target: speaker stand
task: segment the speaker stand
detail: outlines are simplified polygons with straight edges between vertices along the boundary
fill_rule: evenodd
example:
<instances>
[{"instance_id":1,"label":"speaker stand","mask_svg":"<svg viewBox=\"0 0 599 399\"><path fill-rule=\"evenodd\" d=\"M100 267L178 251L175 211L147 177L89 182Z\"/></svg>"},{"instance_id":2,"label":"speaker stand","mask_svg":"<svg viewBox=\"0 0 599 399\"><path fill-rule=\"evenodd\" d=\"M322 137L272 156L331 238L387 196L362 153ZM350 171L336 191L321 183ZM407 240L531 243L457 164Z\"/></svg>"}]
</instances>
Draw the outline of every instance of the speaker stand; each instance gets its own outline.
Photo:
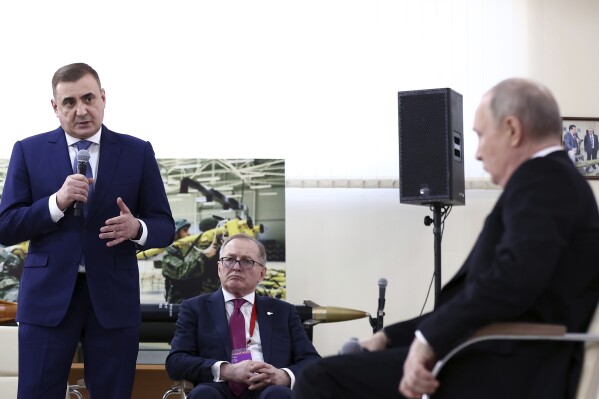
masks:
<instances>
[{"instance_id":1,"label":"speaker stand","mask_svg":"<svg viewBox=\"0 0 599 399\"><path fill-rule=\"evenodd\" d=\"M444 221L451 209L451 205L445 205L442 203L433 203L430 208L433 213L433 217L431 220L430 216L426 216L423 223L427 226L433 224L434 246L434 288L435 295L434 308L436 309L438 306L439 295L441 290L441 246L443 230L442 225Z\"/></svg>"}]
</instances>

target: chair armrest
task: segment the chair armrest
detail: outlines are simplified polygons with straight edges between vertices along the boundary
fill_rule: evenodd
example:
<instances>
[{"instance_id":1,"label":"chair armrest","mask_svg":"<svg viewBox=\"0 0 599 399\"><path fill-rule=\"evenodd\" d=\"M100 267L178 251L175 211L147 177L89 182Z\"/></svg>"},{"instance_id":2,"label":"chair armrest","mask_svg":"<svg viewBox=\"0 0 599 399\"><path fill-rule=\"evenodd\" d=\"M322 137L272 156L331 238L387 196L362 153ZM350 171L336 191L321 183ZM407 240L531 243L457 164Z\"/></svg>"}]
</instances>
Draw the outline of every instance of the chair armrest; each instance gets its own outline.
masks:
<instances>
[{"instance_id":1,"label":"chair armrest","mask_svg":"<svg viewBox=\"0 0 599 399\"><path fill-rule=\"evenodd\" d=\"M480 329L473 334L470 339L493 336L538 336L542 337L551 336L562 336L566 334L566 327L562 325L533 323L493 323Z\"/></svg>"},{"instance_id":2,"label":"chair armrest","mask_svg":"<svg viewBox=\"0 0 599 399\"><path fill-rule=\"evenodd\" d=\"M587 333L567 333L566 327L562 325L535 323L494 323L480 329L473 334L471 338L454 348L443 358L437 361L432 372L435 377L439 374L444 365L454 356L466 348L478 342L493 340L503 340L558 341L581 342L599 342L599 335ZM423 399L429 399L428 395L423 395Z\"/></svg>"},{"instance_id":3,"label":"chair armrest","mask_svg":"<svg viewBox=\"0 0 599 399\"><path fill-rule=\"evenodd\" d=\"M566 327L562 325L535 323L493 323L478 330L467 340L450 351L444 358L437 361L433 369L433 375L437 376L445 364L455 355L467 347L479 342L491 340L577 340L575 339L565 339L566 335Z\"/></svg>"},{"instance_id":4,"label":"chair armrest","mask_svg":"<svg viewBox=\"0 0 599 399\"><path fill-rule=\"evenodd\" d=\"M179 380L174 383L181 387L186 392L187 392L191 391L194 387L195 386L192 382L185 380Z\"/></svg>"},{"instance_id":5,"label":"chair armrest","mask_svg":"<svg viewBox=\"0 0 599 399\"><path fill-rule=\"evenodd\" d=\"M71 395L75 395L78 399L82 399L83 395L81 394L80 389L86 389L86 387L84 379L79 379L76 384L70 385L68 385L67 390L67 396L70 397Z\"/></svg>"},{"instance_id":6,"label":"chair armrest","mask_svg":"<svg viewBox=\"0 0 599 399\"><path fill-rule=\"evenodd\" d=\"M161 399L165 399L173 395L177 395L182 398L186 398L186 394L190 392L194 388L194 384L189 381L185 380L176 380L168 391L167 390Z\"/></svg>"}]
</instances>

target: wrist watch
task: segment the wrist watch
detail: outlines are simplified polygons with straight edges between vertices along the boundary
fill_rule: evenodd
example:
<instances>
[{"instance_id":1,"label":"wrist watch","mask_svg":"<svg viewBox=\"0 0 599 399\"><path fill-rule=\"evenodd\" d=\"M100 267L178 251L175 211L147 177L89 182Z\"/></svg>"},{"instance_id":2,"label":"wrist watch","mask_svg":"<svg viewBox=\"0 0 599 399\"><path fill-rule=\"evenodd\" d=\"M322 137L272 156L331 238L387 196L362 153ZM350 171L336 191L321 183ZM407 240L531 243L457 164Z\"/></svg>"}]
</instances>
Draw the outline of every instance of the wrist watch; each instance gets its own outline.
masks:
<instances>
[{"instance_id":1,"label":"wrist watch","mask_svg":"<svg viewBox=\"0 0 599 399\"><path fill-rule=\"evenodd\" d=\"M143 225L138 220L139 225L138 232L137 230L137 235L133 238L131 239L136 241L138 240L142 237L143 231Z\"/></svg>"}]
</instances>

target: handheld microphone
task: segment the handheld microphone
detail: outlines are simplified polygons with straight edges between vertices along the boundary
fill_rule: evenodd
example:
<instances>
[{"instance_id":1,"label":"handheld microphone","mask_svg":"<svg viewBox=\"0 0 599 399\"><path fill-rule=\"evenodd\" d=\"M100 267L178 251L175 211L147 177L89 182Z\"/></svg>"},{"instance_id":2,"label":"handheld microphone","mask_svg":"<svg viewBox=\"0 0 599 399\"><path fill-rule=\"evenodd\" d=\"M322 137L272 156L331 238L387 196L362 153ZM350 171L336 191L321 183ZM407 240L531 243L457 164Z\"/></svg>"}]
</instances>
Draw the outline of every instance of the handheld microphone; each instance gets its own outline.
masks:
<instances>
[{"instance_id":1,"label":"handheld microphone","mask_svg":"<svg viewBox=\"0 0 599 399\"><path fill-rule=\"evenodd\" d=\"M84 149L77 151L76 160L77 173L81 174L85 176L87 171L88 164L90 157L90 152ZM82 215L82 211L83 209L84 203L80 201L75 201L73 208L73 212L74 216L79 217Z\"/></svg>"}]
</instances>

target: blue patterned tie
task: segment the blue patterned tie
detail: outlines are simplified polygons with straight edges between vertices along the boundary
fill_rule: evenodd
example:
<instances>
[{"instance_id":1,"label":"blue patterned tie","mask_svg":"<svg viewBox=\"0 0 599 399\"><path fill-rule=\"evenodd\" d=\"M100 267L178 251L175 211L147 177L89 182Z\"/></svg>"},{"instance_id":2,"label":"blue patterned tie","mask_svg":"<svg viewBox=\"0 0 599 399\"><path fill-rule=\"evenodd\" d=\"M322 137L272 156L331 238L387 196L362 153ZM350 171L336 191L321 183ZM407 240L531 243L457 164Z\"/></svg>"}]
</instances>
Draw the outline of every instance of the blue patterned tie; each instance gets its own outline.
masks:
<instances>
[{"instance_id":1,"label":"blue patterned tie","mask_svg":"<svg viewBox=\"0 0 599 399\"><path fill-rule=\"evenodd\" d=\"M88 150L92 143L91 141L85 140L81 140L75 143L77 151L84 150ZM94 185L92 184L89 188L88 196L88 200L86 204L85 204L83 208L84 212L84 215L86 215L89 207L90 202L93 192ZM88 161L88 163L85 176L89 178L93 178L93 174L92 170L91 165ZM77 161L77 154L74 159L73 166L73 171L78 174Z\"/></svg>"},{"instance_id":2,"label":"blue patterned tie","mask_svg":"<svg viewBox=\"0 0 599 399\"><path fill-rule=\"evenodd\" d=\"M230 334L232 349L242 349L246 348L246 340L245 319L243 314L240 309L246 301L242 298L233 299L234 309L229 321ZM230 381L229 386L233 393L237 396L239 396L247 390L248 385L242 383Z\"/></svg>"}]
</instances>

